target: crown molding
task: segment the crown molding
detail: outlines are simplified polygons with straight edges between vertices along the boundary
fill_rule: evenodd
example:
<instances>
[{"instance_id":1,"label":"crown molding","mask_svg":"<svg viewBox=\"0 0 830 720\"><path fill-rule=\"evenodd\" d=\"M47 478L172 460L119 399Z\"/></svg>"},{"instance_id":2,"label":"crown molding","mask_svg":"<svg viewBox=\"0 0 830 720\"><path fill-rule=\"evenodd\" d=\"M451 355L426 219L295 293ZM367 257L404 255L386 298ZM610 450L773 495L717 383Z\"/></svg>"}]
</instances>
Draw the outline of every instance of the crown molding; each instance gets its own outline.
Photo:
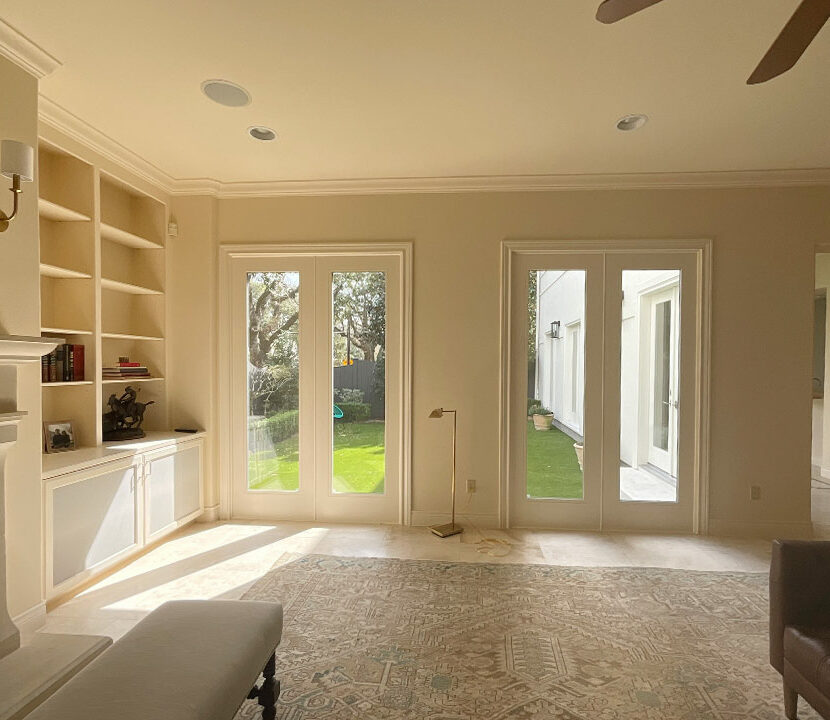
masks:
<instances>
[{"instance_id":1,"label":"crown molding","mask_svg":"<svg viewBox=\"0 0 830 720\"><path fill-rule=\"evenodd\" d=\"M38 79L45 77L62 65L60 61L19 31L0 18L0 54L7 58Z\"/></svg>"},{"instance_id":2,"label":"crown molding","mask_svg":"<svg viewBox=\"0 0 830 720\"><path fill-rule=\"evenodd\" d=\"M40 93L38 110L40 121L64 134L142 179L169 193L173 191L176 182L174 178L153 164L100 131Z\"/></svg>"},{"instance_id":3,"label":"crown molding","mask_svg":"<svg viewBox=\"0 0 830 720\"><path fill-rule=\"evenodd\" d=\"M309 195L492 192L514 192L572 190L670 189L740 188L830 185L830 167L817 169L744 171L659 173L528 175L415 178L396 178L222 183L214 180L193 180L177 181L173 193L204 194L216 194L219 198Z\"/></svg>"},{"instance_id":4,"label":"crown molding","mask_svg":"<svg viewBox=\"0 0 830 720\"><path fill-rule=\"evenodd\" d=\"M568 190L683 189L830 186L830 168L697 172L592 174L562 174L352 179L247 182L224 182L210 178L175 178L41 94L39 108L40 120L128 171L172 195L206 195L222 198L245 198L291 196L400 194L413 193L520 192Z\"/></svg>"}]
</instances>

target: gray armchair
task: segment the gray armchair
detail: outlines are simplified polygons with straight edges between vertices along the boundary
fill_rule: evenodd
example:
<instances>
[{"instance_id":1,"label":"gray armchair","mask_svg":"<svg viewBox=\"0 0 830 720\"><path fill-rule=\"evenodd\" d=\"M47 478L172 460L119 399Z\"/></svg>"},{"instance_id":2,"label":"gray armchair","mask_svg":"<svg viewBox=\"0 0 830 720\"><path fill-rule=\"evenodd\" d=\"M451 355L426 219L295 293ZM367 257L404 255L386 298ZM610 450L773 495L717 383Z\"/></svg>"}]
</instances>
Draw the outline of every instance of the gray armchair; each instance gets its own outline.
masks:
<instances>
[{"instance_id":1,"label":"gray armchair","mask_svg":"<svg viewBox=\"0 0 830 720\"><path fill-rule=\"evenodd\" d=\"M823 718L830 720L830 542L777 540L773 542L770 576L770 662L783 676L784 699L786 718L796 720L798 695L805 699Z\"/></svg>"}]
</instances>

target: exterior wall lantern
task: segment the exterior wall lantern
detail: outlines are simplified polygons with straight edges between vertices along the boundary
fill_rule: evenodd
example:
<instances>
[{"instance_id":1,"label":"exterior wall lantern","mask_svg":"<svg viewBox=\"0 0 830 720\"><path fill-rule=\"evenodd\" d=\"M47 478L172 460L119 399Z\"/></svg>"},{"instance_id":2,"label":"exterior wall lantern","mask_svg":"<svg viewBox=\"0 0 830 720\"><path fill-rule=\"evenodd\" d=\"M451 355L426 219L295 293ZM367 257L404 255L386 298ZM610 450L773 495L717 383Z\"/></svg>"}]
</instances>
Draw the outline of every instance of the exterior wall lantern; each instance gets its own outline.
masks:
<instances>
[{"instance_id":1,"label":"exterior wall lantern","mask_svg":"<svg viewBox=\"0 0 830 720\"><path fill-rule=\"evenodd\" d=\"M546 334L547 337L553 339L560 339L560 326L561 324L559 320L551 322L550 329Z\"/></svg>"}]
</instances>

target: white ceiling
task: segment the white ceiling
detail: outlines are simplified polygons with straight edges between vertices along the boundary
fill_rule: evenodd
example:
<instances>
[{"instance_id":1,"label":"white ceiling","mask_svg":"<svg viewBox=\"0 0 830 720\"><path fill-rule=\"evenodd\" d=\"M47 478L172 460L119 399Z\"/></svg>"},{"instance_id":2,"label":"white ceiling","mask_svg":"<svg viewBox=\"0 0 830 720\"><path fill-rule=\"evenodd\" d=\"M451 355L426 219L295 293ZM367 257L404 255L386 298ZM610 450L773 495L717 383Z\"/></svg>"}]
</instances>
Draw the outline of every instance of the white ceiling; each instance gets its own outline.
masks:
<instances>
[{"instance_id":1,"label":"white ceiling","mask_svg":"<svg viewBox=\"0 0 830 720\"><path fill-rule=\"evenodd\" d=\"M746 80L800 0L669 0L611 27L593 19L598 0L269 0L257 2L218 0L41 0L29 2L0 0L0 16L64 64L40 83L42 94L175 178L211 178L222 182L423 177L630 173L830 168L830 28L824 28L795 69L767 84L747 87ZM200 92L201 81L221 77L244 85L254 96L251 106L225 109L209 101ZM614 128L617 118L629 112L645 112L651 120L641 131L623 134ZM250 125L268 125L278 132L277 142L256 142L245 134Z\"/></svg>"}]
</instances>

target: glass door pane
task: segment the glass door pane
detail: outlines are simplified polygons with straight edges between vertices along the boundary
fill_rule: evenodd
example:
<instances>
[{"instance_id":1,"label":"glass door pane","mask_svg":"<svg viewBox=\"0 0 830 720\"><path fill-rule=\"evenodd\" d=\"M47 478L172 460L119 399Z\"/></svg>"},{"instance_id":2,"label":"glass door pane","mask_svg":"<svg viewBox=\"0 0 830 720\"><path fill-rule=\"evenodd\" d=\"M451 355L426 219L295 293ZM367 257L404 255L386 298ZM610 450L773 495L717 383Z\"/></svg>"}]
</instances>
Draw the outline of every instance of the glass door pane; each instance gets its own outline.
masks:
<instances>
[{"instance_id":1,"label":"glass door pane","mask_svg":"<svg viewBox=\"0 0 830 720\"><path fill-rule=\"evenodd\" d=\"M331 491L336 494L381 494L385 493L386 449L385 437L386 423L386 274L381 271L358 271L354 272L332 272L331 278L332 338L332 464Z\"/></svg>"},{"instance_id":2,"label":"glass door pane","mask_svg":"<svg viewBox=\"0 0 830 720\"><path fill-rule=\"evenodd\" d=\"M512 527L549 527L598 529L601 523L602 369L603 258L599 253L554 252L517 254L511 259L510 282L510 359L508 478L508 521Z\"/></svg>"},{"instance_id":3,"label":"glass door pane","mask_svg":"<svg viewBox=\"0 0 830 720\"><path fill-rule=\"evenodd\" d=\"M300 275L298 271L247 272L247 421L248 489L296 493L299 489L299 394L300 354L299 349Z\"/></svg>"},{"instance_id":4,"label":"glass door pane","mask_svg":"<svg viewBox=\"0 0 830 720\"><path fill-rule=\"evenodd\" d=\"M528 328L527 349L528 353L526 471L526 493L528 499L582 499L584 495L583 459L584 357L584 344L586 273L584 269L552 270L529 271L527 300Z\"/></svg>"},{"instance_id":5,"label":"glass door pane","mask_svg":"<svg viewBox=\"0 0 830 720\"><path fill-rule=\"evenodd\" d=\"M677 421L678 317L680 270L622 270L622 317L620 341L620 431L619 496L620 501L673 502L677 501Z\"/></svg>"}]
</instances>

